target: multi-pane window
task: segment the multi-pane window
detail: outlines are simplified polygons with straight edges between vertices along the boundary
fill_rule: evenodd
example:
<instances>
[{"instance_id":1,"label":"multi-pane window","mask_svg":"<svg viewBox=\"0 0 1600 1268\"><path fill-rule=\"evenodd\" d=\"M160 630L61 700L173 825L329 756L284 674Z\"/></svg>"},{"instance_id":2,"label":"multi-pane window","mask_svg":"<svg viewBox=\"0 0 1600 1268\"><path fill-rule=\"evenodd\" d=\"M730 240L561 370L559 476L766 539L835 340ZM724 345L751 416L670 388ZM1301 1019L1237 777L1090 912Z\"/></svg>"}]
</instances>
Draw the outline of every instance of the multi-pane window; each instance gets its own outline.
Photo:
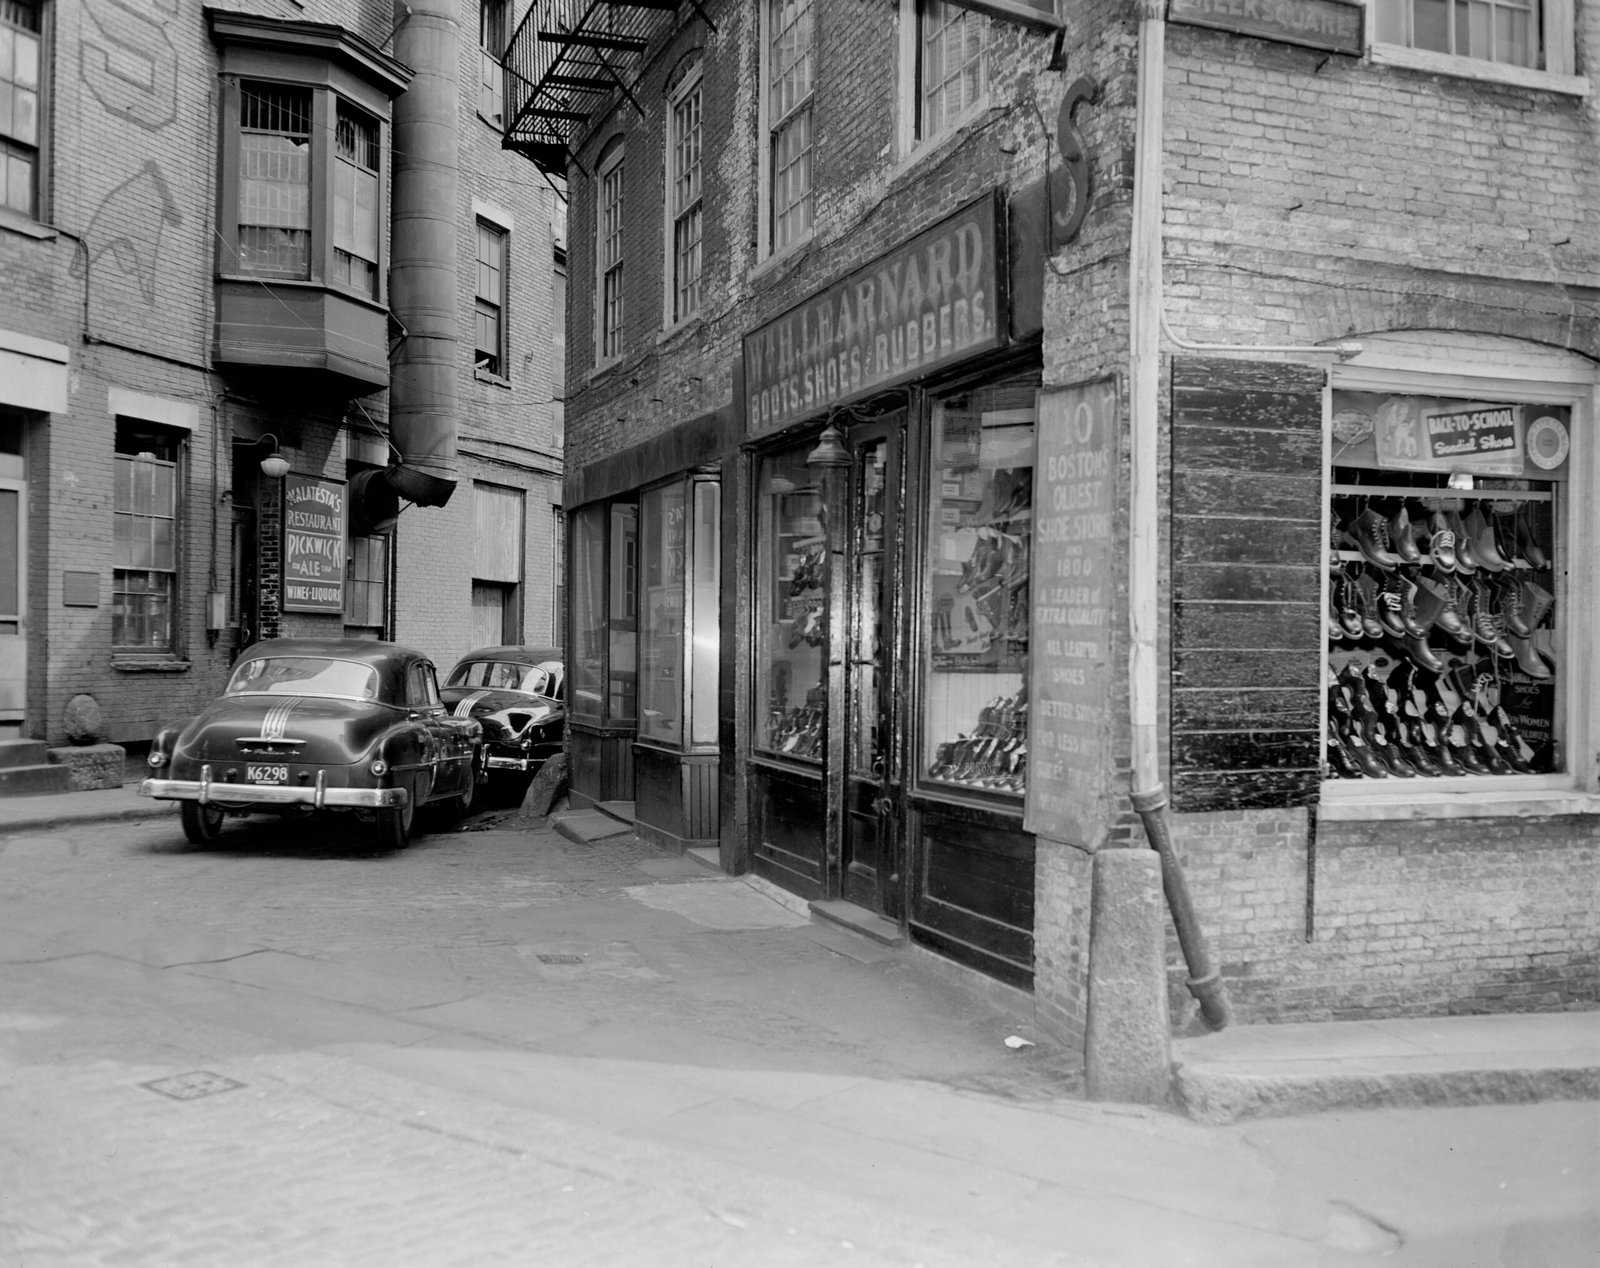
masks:
<instances>
[{"instance_id":1,"label":"multi-pane window","mask_svg":"<svg viewBox=\"0 0 1600 1268\"><path fill-rule=\"evenodd\" d=\"M381 639L385 633L387 611L389 538L385 535L353 536L350 541L347 566L344 622L347 636Z\"/></svg>"},{"instance_id":2,"label":"multi-pane window","mask_svg":"<svg viewBox=\"0 0 1600 1268\"><path fill-rule=\"evenodd\" d=\"M552 412L552 439L557 446L564 445L564 393L566 358L565 353L565 338L567 295L567 273L565 252L558 249L555 256L553 275L552 296L554 319L552 335L551 382Z\"/></svg>"},{"instance_id":3,"label":"multi-pane window","mask_svg":"<svg viewBox=\"0 0 1600 1268\"><path fill-rule=\"evenodd\" d=\"M697 74L674 98L671 108L671 145L670 192L672 283L670 319L674 322L682 321L699 311L701 300L702 171L702 82Z\"/></svg>"},{"instance_id":4,"label":"multi-pane window","mask_svg":"<svg viewBox=\"0 0 1600 1268\"><path fill-rule=\"evenodd\" d=\"M40 119L40 70L41 60L40 17L37 5L27 0L0 0L0 207L32 217L38 214Z\"/></svg>"},{"instance_id":5,"label":"multi-pane window","mask_svg":"<svg viewBox=\"0 0 1600 1268\"><path fill-rule=\"evenodd\" d=\"M116 437L113 522L113 643L117 648L168 651L175 649L177 603L180 440L163 429L119 420Z\"/></svg>"},{"instance_id":6,"label":"multi-pane window","mask_svg":"<svg viewBox=\"0 0 1600 1268\"><path fill-rule=\"evenodd\" d=\"M987 88L987 19L979 13L942 0L924 0L918 5L917 94L917 140L928 140L950 129L956 119L981 99Z\"/></svg>"},{"instance_id":7,"label":"multi-pane window","mask_svg":"<svg viewBox=\"0 0 1600 1268\"><path fill-rule=\"evenodd\" d=\"M259 83L241 84L240 113L238 271L258 277L304 279L310 276L311 246L311 183L312 97L309 89Z\"/></svg>"},{"instance_id":8,"label":"multi-pane window","mask_svg":"<svg viewBox=\"0 0 1600 1268\"><path fill-rule=\"evenodd\" d=\"M611 360L621 354L623 329L623 192L624 168L622 150L618 146L602 164L599 173L598 231L599 255L599 360Z\"/></svg>"},{"instance_id":9,"label":"multi-pane window","mask_svg":"<svg viewBox=\"0 0 1600 1268\"><path fill-rule=\"evenodd\" d=\"M504 378L507 372L505 310L508 233L479 219L477 223L477 245L474 360L476 368Z\"/></svg>"},{"instance_id":10,"label":"multi-pane window","mask_svg":"<svg viewBox=\"0 0 1600 1268\"><path fill-rule=\"evenodd\" d=\"M375 298L380 224L379 187L379 130L376 121L340 103L335 133L334 206L334 280Z\"/></svg>"},{"instance_id":11,"label":"multi-pane window","mask_svg":"<svg viewBox=\"0 0 1600 1268\"><path fill-rule=\"evenodd\" d=\"M552 506L552 568L551 572L553 599L553 641L560 646L565 640L565 520L562 506Z\"/></svg>"},{"instance_id":12,"label":"multi-pane window","mask_svg":"<svg viewBox=\"0 0 1600 1268\"><path fill-rule=\"evenodd\" d=\"M481 115L497 124L503 123L504 91L504 75L500 60L505 51L507 38L507 6L505 0L480 0L479 14L480 76L478 110Z\"/></svg>"},{"instance_id":13,"label":"multi-pane window","mask_svg":"<svg viewBox=\"0 0 1600 1268\"><path fill-rule=\"evenodd\" d=\"M1539 0L1381 0L1374 8L1374 41L1528 68L1542 68Z\"/></svg>"},{"instance_id":14,"label":"multi-pane window","mask_svg":"<svg viewBox=\"0 0 1600 1268\"><path fill-rule=\"evenodd\" d=\"M811 0L768 0L768 128L771 250L779 251L802 238L811 229L813 210L812 156L813 152L812 110L815 62L814 11Z\"/></svg>"}]
</instances>

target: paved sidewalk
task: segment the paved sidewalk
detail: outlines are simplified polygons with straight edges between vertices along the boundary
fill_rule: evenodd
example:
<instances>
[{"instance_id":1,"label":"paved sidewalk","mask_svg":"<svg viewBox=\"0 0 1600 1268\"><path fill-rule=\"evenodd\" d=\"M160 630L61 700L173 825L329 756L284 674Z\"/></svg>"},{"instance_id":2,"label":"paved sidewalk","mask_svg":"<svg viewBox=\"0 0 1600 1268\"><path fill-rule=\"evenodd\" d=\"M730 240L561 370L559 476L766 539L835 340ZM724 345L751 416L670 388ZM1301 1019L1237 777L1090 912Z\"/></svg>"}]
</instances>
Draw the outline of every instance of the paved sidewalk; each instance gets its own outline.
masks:
<instances>
[{"instance_id":1,"label":"paved sidewalk","mask_svg":"<svg viewBox=\"0 0 1600 1268\"><path fill-rule=\"evenodd\" d=\"M1355 1108L1513 1104L1550 1100L1600 1099L1600 1011L1268 1025L1235 1025L1223 1033L1174 1041L1174 1105L1193 1119L1214 1123ZM119 789L0 798L0 836L81 823L175 816L177 804L140 797L131 781ZM567 813L551 824L571 839L603 845L630 834L625 826L593 810ZM927 953L911 949L895 952L932 961ZM804 913L804 905L796 899L784 905Z\"/></svg>"}]
</instances>

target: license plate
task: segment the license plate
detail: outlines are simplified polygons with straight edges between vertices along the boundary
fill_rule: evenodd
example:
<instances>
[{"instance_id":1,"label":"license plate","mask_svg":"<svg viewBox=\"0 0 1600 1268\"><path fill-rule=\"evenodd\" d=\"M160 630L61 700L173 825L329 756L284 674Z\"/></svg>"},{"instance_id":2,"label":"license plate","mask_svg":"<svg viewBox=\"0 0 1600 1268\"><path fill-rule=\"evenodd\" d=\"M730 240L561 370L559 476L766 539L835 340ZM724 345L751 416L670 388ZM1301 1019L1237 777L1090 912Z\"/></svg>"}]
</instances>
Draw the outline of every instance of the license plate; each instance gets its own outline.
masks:
<instances>
[{"instance_id":1,"label":"license plate","mask_svg":"<svg viewBox=\"0 0 1600 1268\"><path fill-rule=\"evenodd\" d=\"M246 777L249 782L266 784L281 783L287 779L288 769L286 765L253 765L247 765L246 772Z\"/></svg>"}]
</instances>

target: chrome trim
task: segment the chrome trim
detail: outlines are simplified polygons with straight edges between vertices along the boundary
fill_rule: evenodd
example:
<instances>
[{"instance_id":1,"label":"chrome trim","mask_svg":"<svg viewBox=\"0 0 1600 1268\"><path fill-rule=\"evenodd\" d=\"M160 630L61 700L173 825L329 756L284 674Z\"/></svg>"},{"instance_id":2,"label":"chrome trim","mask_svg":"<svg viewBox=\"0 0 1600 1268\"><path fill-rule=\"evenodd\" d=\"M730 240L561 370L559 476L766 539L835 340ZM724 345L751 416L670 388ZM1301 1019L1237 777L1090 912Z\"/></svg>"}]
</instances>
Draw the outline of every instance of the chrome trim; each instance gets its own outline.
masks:
<instances>
[{"instance_id":1,"label":"chrome trim","mask_svg":"<svg viewBox=\"0 0 1600 1268\"><path fill-rule=\"evenodd\" d=\"M378 789L362 788L327 788L324 772L319 772L318 786L218 784L211 779L210 766L205 766L198 781L153 778L142 781L138 789L138 795L167 800L196 800L204 804L215 802L228 805L310 805L316 808L400 808L409 803L409 790L403 787ZM235 791L244 795L234 796Z\"/></svg>"}]
</instances>

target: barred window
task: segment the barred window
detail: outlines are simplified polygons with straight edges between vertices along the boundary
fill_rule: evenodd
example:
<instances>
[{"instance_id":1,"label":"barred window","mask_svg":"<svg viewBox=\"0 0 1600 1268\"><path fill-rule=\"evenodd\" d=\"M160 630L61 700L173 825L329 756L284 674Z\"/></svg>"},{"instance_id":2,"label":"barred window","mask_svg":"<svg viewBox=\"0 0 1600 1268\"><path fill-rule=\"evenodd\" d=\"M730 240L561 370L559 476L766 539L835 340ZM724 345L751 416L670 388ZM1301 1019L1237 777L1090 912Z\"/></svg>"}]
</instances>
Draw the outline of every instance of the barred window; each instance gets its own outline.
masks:
<instances>
[{"instance_id":1,"label":"barred window","mask_svg":"<svg viewBox=\"0 0 1600 1268\"><path fill-rule=\"evenodd\" d=\"M334 207L334 280L375 298L377 294L377 268L380 228L379 168L379 130L376 121L340 103L338 111L335 138Z\"/></svg>"},{"instance_id":2,"label":"barred window","mask_svg":"<svg viewBox=\"0 0 1600 1268\"><path fill-rule=\"evenodd\" d=\"M500 60L505 52L507 41L507 6L505 0L481 0L479 12L480 78L478 108L480 114L497 124L503 123L504 103L504 72Z\"/></svg>"},{"instance_id":3,"label":"barred window","mask_svg":"<svg viewBox=\"0 0 1600 1268\"><path fill-rule=\"evenodd\" d=\"M31 217L39 216L39 207L41 22L38 6L29 0L0 0L0 207Z\"/></svg>"},{"instance_id":4,"label":"barred window","mask_svg":"<svg viewBox=\"0 0 1600 1268\"><path fill-rule=\"evenodd\" d=\"M310 276L311 244L311 92L307 89L274 85L248 83L241 85L240 117L238 271L258 277L305 279Z\"/></svg>"},{"instance_id":5,"label":"barred window","mask_svg":"<svg viewBox=\"0 0 1600 1268\"><path fill-rule=\"evenodd\" d=\"M115 446L113 529L113 646L146 651L176 651L177 635L180 495L179 464L182 442L177 433L149 424L118 419Z\"/></svg>"}]
</instances>

